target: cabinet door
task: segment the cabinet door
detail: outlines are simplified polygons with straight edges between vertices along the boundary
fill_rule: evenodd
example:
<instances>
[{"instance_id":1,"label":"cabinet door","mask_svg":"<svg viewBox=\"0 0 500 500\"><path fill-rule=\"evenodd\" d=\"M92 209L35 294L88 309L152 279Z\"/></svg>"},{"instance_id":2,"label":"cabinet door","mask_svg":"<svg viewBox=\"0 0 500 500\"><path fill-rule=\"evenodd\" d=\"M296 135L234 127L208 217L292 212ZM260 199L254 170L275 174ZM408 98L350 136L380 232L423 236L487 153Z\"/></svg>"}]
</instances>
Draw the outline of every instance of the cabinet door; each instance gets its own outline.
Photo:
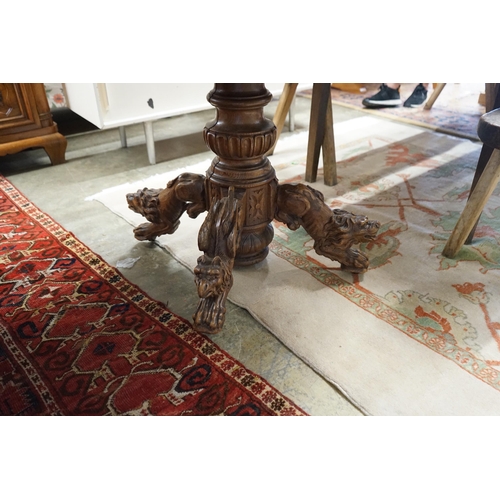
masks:
<instances>
[{"instance_id":1,"label":"cabinet door","mask_svg":"<svg viewBox=\"0 0 500 500\"><path fill-rule=\"evenodd\" d=\"M30 130L40 128L40 120L33 95L28 84L6 83L0 83L0 134L11 134Z\"/></svg>"}]
</instances>

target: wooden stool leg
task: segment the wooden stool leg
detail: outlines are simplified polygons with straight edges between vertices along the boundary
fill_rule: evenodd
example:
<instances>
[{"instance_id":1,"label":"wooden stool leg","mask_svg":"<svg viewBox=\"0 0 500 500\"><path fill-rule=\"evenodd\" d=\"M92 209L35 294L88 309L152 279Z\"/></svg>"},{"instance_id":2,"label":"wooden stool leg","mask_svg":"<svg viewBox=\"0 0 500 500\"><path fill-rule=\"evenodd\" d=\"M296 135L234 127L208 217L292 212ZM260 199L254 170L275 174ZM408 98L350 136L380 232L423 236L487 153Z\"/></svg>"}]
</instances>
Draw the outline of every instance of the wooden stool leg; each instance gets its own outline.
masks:
<instances>
[{"instance_id":1,"label":"wooden stool leg","mask_svg":"<svg viewBox=\"0 0 500 500\"><path fill-rule=\"evenodd\" d=\"M495 149L466 205L454 229L443 250L443 255L449 258L453 258L462 246L481 213L495 187L500 179L500 151Z\"/></svg>"},{"instance_id":2,"label":"wooden stool leg","mask_svg":"<svg viewBox=\"0 0 500 500\"><path fill-rule=\"evenodd\" d=\"M333 126L333 115L331 99L328 98L326 115L324 141L322 145L323 157L324 183L329 186L337 185L337 170L335 150Z\"/></svg>"},{"instance_id":3,"label":"wooden stool leg","mask_svg":"<svg viewBox=\"0 0 500 500\"><path fill-rule=\"evenodd\" d=\"M468 200L472 195L472 194L475 189L477 184L494 150L495 149L485 144L483 144L476 168L469 195ZM479 220L481 214L479 214L464 244L471 244L473 239L476 228L478 224Z\"/></svg>"},{"instance_id":4,"label":"wooden stool leg","mask_svg":"<svg viewBox=\"0 0 500 500\"><path fill-rule=\"evenodd\" d=\"M424 109L429 110L431 109L434 103L444 88L446 84L444 83L437 83L435 88L433 92L427 101L424 106Z\"/></svg>"},{"instance_id":5,"label":"wooden stool leg","mask_svg":"<svg viewBox=\"0 0 500 500\"><path fill-rule=\"evenodd\" d=\"M317 171L322 143L324 139L326 122L326 117L328 100L331 100L330 84L323 84L315 83L313 87L308 144L305 178L306 182L315 182L317 177Z\"/></svg>"},{"instance_id":6,"label":"wooden stool leg","mask_svg":"<svg viewBox=\"0 0 500 500\"><path fill-rule=\"evenodd\" d=\"M294 95L291 102L289 111L288 116L288 128L291 133L295 130L295 108L296 96Z\"/></svg>"},{"instance_id":7,"label":"wooden stool leg","mask_svg":"<svg viewBox=\"0 0 500 500\"><path fill-rule=\"evenodd\" d=\"M470 191L469 198L474 190L476 185L482 174L493 152L494 148L485 144L483 144ZM486 111L488 112L500 108L500 92L498 92L500 87L497 83L485 83L486 97ZM479 221L480 213L468 236L464 244L471 244L473 239L476 228Z\"/></svg>"},{"instance_id":8,"label":"wooden stool leg","mask_svg":"<svg viewBox=\"0 0 500 500\"><path fill-rule=\"evenodd\" d=\"M275 143L271 149L267 154L268 156L273 154L278 140L281 133L287 116L289 112L294 98L298 83L285 83L282 93L279 100L278 105L273 118L273 121L277 128L277 134Z\"/></svg>"}]
</instances>

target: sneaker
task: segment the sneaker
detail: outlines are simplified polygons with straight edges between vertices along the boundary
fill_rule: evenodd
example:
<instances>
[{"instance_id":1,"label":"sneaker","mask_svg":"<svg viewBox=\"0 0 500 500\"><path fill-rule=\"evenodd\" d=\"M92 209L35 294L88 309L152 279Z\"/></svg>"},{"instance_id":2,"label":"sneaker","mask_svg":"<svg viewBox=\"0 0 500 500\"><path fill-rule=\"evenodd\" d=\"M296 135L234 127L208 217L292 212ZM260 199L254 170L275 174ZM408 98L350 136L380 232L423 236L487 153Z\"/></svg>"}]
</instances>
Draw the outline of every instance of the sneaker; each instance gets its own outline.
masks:
<instances>
[{"instance_id":1,"label":"sneaker","mask_svg":"<svg viewBox=\"0 0 500 500\"><path fill-rule=\"evenodd\" d=\"M419 107L426 101L427 97L427 91L423 85L420 82L415 88L410 96L404 103L403 107L409 107L414 108Z\"/></svg>"},{"instance_id":2,"label":"sneaker","mask_svg":"<svg viewBox=\"0 0 500 500\"><path fill-rule=\"evenodd\" d=\"M383 83L379 88L379 92L370 97L365 98L362 102L363 106L370 108L392 107L401 105L402 102L400 97L399 90L391 89L387 85Z\"/></svg>"}]
</instances>

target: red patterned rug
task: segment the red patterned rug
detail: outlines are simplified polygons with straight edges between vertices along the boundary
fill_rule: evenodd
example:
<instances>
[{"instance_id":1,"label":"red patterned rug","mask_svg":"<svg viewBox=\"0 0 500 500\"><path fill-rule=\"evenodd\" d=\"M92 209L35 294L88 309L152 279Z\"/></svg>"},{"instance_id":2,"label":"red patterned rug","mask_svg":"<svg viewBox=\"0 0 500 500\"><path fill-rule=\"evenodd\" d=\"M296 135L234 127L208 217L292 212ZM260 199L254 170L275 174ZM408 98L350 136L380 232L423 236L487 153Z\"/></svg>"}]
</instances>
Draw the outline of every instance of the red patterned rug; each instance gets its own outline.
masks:
<instances>
[{"instance_id":1,"label":"red patterned rug","mask_svg":"<svg viewBox=\"0 0 500 500\"><path fill-rule=\"evenodd\" d=\"M0 176L0 415L307 415L256 374L251 372L207 338L196 333L187 321L174 315L160 303L150 298L34 205L4 178Z\"/></svg>"}]
</instances>

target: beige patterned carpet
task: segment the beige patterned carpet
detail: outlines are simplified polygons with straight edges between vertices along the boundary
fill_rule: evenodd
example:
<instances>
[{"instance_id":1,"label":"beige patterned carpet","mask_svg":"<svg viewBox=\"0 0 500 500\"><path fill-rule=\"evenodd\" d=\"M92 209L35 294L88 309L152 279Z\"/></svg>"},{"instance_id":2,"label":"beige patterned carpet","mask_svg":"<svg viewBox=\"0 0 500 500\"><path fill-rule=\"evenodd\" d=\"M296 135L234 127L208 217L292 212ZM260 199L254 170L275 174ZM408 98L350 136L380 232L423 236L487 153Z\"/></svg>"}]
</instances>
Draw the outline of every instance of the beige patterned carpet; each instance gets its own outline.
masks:
<instances>
[{"instance_id":1,"label":"beige patterned carpet","mask_svg":"<svg viewBox=\"0 0 500 500\"><path fill-rule=\"evenodd\" d=\"M379 220L381 227L376 240L360 247L370 258L371 268L361 277L342 272L338 264L316 255L309 236L302 229L292 231L282 224L275 223L275 235L268 258L255 267L235 270L230 300L246 308L287 346L325 378L334 384L367 415L500 415L500 312L498 293L500 270L500 189L495 191L482 217L473 245L463 248L454 260L443 258L441 251L465 203L481 145L475 142L368 115L336 124L335 133L339 182L335 187L324 187L321 171L313 187L322 191L328 204ZM303 182L307 134L302 133L280 141L271 160L281 182ZM160 237L159 243L192 270L200 253L195 245L202 216L195 220L183 217L178 231L173 235ZM171 174L143 180L133 185L122 185L91 197L134 225L145 221L128 209L124 195L144 187L162 187L177 174ZM204 173L210 163L191 166L188 171ZM137 244L131 237L130 246Z\"/></svg>"}]
</instances>

